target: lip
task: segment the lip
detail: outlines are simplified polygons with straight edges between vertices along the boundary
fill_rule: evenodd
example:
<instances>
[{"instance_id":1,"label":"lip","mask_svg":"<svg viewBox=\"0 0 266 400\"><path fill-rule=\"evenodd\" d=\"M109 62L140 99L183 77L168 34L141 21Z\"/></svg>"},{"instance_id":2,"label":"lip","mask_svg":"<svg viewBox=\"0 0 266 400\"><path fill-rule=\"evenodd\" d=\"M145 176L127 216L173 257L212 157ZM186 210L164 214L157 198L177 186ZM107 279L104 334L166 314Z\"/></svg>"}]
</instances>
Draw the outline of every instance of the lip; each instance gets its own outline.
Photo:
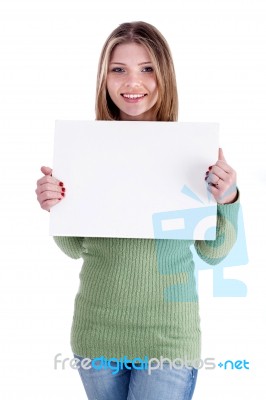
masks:
<instances>
[{"instance_id":1,"label":"lip","mask_svg":"<svg viewBox=\"0 0 266 400\"><path fill-rule=\"evenodd\" d=\"M142 101L147 95L147 93L121 93L121 95L125 102L130 103L137 103Z\"/></svg>"}]
</instances>

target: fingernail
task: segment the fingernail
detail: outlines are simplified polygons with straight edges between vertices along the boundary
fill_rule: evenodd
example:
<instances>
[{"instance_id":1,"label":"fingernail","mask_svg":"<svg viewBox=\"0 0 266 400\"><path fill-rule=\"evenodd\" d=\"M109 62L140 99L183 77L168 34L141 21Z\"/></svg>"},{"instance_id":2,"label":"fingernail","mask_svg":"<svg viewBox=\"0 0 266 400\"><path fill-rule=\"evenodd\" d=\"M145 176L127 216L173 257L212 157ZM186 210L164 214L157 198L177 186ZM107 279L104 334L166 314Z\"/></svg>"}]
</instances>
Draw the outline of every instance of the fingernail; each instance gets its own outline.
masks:
<instances>
[{"instance_id":1,"label":"fingernail","mask_svg":"<svg viewBox=\"0 0 266 400\"><path fill-rule=\"evenodd\" d=\"M209 170L213 169L212 168L212 166L209 166Z\"/></svg>"},{"instance_id":2,"label":"fingernail","mask_svg":"<svg viewBox=\"0 0 266 400\"><path fill-rule=\"evenodd\" d=\"M63 186L63 182L59 182L59 186Z\"/></svg>"},{"instance_id":3,"label":"fingernail","mask_svg":"<svg viewBox=\"0 0 266 400\"><path fill-rule=\"evenodd\" d=\"M64 198L65 194L64 191L63 193L62 191L61 194Z\"/></svg>"},{"instance_id":4,"label":"fingernail","mask_svg":"<svg viewBox=\"0 0 266 400\"><path fill-rule=\"evenodd\" d=\"M64 191L65 193L65 188L64 187L61 189L63 193Z\"/></svg>"}]
</instances>

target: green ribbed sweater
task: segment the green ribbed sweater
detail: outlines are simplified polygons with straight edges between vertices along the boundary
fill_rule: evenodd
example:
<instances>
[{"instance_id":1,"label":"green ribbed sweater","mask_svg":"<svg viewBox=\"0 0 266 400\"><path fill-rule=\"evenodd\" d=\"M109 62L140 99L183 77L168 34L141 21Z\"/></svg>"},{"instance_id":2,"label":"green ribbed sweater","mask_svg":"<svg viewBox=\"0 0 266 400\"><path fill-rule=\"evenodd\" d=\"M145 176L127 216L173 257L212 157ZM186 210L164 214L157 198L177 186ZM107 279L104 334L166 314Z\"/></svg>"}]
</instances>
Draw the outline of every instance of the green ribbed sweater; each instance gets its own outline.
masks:
<instances>
[{"instance_id":1,"label":"green ribbed sweater","mask_svg":"<svg viewBox=\"0 0 266 400\"><path fill-rule=\"evenodd\" d=\"M210 264L218 264L228 253L236 241L239 201L231 204L217 206L217 236L215 241L202 241L159 239L141 239L86 237L54 237L55 241L64 253L75 259L82 257L84 261L80 274L80 285L75 300L74 312L71 331L71 347L74 354L91 358L103 356L120 358L126 356L130 359L138 357L158 358L162 356L169 359L196 360L200 358L201 338L198 300L194 275L194 263L190 247L194 245L199 256ZM171 287L173 296L167 298L165 289Z\"/></svg>"}]
</instances>

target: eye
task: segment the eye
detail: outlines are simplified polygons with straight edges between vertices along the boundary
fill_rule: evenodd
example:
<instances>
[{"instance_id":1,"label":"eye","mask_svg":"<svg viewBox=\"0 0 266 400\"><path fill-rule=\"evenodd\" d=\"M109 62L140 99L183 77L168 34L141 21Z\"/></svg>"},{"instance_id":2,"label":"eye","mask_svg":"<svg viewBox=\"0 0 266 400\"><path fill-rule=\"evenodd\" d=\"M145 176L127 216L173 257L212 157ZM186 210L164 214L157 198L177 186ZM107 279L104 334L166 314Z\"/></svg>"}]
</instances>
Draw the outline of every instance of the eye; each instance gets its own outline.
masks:
<instances>
[{"instance_id":1,"label":"eye","mask_svg":"<svg viewBox=\"0 0 266 400\"><path fill-rule=\"evenodd\" d=\"M146 68L145 66L142 70L142 72L153 72L154 70L152 67L148 66Z\"/></svg>"},{"instance_id":2,"label":"eye","mask_svg":"<svg viewBox=\"0 0 266 400\"><path fill-rule=\"evenodd\" d=\"M124 69L119 67L116 67L112 68L113 69L110 71L115 72L119 73L124 72Z\"/></svg>"}]
</instances>

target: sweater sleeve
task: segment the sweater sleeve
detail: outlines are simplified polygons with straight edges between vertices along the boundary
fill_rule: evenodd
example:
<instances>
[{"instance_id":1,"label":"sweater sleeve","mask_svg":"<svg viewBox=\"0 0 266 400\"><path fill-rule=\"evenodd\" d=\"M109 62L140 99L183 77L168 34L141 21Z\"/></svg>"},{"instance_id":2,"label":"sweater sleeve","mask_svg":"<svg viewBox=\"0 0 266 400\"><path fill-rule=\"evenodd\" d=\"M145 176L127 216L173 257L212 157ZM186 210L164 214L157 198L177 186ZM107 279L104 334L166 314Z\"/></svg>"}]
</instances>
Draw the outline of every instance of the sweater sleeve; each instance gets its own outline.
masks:
<instances>
[{"instance_id":1,"label":"sweater sleeve","mask_svg":"<svg viewBox=\"0 0 266 400\"><path fill-rule=\"evenodd\" d=\"M200 258L207 263L211 265L215 265L221 262L227 256L234 245L236 241L237 237L238 213L240 205L239 198L239 194L237 199L234 203L221 205L222 204L217 204L217 215L216 240L199 240L195 241L195 248Z\"/></svg>"},{"instance_id":2,"label":"sweater sleeve","mask_svg":"<svg viewBox=\"0 0 266 400\"><path fill-rule=\"evenodd\" d=\"M68 256L74 259L76 259L80 258L83 250L83 245L82 247L84 237L73 237L57 236L53 236L54 240L60 249Z\"/></svg>"}]
</instances>

